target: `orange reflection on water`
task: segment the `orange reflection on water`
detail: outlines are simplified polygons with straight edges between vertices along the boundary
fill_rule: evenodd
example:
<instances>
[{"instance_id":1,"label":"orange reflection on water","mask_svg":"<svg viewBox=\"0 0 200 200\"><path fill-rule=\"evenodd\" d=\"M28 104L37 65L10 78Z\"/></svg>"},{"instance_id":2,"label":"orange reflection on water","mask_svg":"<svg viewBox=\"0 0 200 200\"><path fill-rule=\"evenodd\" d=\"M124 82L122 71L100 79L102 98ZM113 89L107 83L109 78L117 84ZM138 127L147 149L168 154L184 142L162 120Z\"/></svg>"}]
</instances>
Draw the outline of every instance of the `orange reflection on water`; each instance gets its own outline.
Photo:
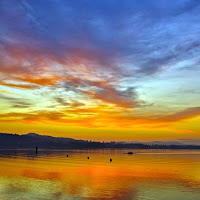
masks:
<instances>
[{"instance_id":1,"label":"orange reflection on water","mask_svg":"<svg viewBox=\"0 0 200 200\"><path fill-rule=\"evenodd\" d=\"M55 198L60 199L73 197L91 199L95 198L100 199L144 199L150 195L154 198L158 198L162 199L166 198L162 190L171 194L174 199L173 194L178 195L178 199L184 197L184 199L191 198L194 194L200 199L200 174L199 170L200 164L200 152L188 151L190 152L182 151L175 152L173 151L155 152L141 151L131 156L123 153L126 150L120 151L97 151L71 152L67 159L65 152L47 155L43 154L36 156L24 156L20 155L1 158L0 163L0 177L5 178L0 181L0 188L7 184L6 189L2 189L1 193L4 194L8 190L11 194L10 185L15 188L15 193L21 194L20 191L29 191L27 195L34 191L30 188L27 190L27 181L33 185L42 183L38 190L45 191L45 199L51 199L53 195L60 194ZM21 190L16 185L20 183ZM108 161L111 156L113 161ZM90 159L86 159L89 154ZM17 183L13 186L11 183ZM23 198L29 199L27 196Z\"/></svg>"}]
</instances>

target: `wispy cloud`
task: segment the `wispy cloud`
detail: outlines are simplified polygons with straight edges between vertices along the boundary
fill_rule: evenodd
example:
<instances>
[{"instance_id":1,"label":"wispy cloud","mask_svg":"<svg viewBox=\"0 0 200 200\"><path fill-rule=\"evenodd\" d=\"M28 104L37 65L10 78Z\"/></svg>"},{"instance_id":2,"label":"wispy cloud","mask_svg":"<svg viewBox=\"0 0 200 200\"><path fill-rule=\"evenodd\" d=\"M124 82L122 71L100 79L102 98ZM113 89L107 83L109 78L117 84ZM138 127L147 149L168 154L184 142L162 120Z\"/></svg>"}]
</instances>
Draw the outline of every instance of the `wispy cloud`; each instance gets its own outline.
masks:
<instances>
[{"instance_id":1,"label":"wispy cloud","mask_svg":"<svg viewBox=\"0 0 200 200\"><path fill-rule=\"evenodd\" d=\"M136 1L129 0L123 1L92 1L86 0L80 1L40 0L28 1L2 0L0 4L0 69L1 101L10 108L6 114L2 114L2 120L20 120L26 122L48 121L58 124L65 124L69 126L104 127L131 128L143 126L148 128L164 126L195 118L200 112L198 103L199 95L190 92L190 96L186 96L184 91L194 90L198 92L199 78L199 71L198 66L200 51L199 35L200 31L200 5L197 0L163 1L146 0ZM180 101L177 97L176 92L185 100L180 106ZM16 93L16 97L8 97ZM21 109L21 113L15 111Z\"/></svg>"}]
</instances>

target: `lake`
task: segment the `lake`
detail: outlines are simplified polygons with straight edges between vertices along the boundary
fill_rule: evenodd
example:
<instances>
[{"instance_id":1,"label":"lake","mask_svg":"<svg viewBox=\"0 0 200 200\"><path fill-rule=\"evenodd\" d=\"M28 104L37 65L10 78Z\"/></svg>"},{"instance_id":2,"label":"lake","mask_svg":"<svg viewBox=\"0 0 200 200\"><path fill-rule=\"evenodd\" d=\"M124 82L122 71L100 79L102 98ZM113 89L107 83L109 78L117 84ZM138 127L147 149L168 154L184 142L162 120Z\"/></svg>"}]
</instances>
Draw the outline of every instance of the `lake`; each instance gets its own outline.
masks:
<instances>
[{"instance_id":1,"label":"lake","mask_svg":"<svg viewBox=\"0 0 200 200\"><path fill-rule=\"evenodd\" d=\"M44 151L39 150L37 156L34 151L26 150L0 150L0 200L54 200L87 199L91 200L96 199L100 200L107 199L117 200L122 199L126 200L130 199L137 200L200 200L200 151L188 150L109 150L105 150L82 150L60 151ZM133 155L124 154L129 151L135 152ZM112 162L109 161L112 157Z\"/></svg>"}]
</instances>

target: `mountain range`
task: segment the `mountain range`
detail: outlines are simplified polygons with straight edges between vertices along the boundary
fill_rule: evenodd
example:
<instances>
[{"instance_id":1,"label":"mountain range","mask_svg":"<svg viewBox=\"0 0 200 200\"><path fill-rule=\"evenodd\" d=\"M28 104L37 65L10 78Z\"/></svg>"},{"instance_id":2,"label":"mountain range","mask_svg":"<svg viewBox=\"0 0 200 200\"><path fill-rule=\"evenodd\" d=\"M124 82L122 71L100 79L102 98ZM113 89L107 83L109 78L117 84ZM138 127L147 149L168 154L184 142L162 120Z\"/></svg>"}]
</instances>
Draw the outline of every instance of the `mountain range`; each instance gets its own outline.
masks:
<instances>
[{"instance_id":1,"label":"mountain range","mask_svg":"<svg viewBox=\"0 0 200 200\"><path fill-rule=\"evenodd\" d=\"M30 133L22 135L15 134L1 133L0 134L0 149L29 149L39 147L37 148L50 149L70 149L103 148L128 148L151 149L189 149L187 148L194 149L200 149L200 145L186 145L186 144L174 141L169 141L165 142L159 141L155 141L146 143L136 142L98 142L83 140L78 140L70 138L58 137L54 137L46 135L41 135L34 133Z\"/></svg>"}]
</instances>

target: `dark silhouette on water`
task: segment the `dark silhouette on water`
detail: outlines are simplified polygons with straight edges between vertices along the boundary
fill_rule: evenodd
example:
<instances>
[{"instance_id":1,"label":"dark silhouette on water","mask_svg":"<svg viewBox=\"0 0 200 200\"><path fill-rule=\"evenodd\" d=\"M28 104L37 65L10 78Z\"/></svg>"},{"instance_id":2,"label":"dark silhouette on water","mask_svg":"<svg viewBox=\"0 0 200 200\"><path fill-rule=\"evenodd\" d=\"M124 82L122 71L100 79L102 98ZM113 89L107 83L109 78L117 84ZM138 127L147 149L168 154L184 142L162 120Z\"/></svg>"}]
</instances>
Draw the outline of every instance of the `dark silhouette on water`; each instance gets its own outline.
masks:
<instances>
[{"instance_id":1,"label":"dark silhouette on water","mask_svg":"<svg viewBox=\"0 0 200 200\"><path fill-rule=\"evenodd\" d=\"M86 158L89 159L89 157Z\"/></svg>"},{"instance_id":2,"label":"dark silhouette on water","mask_svg":"<svg viewBox=\"0 0 200 200\"><path fill-rule=\"evenodd\" d=\"M129 152L126 154L132 155L133 153L134 152Z\"/></svg>"},{"instance_id":3,"label":"dark silhouette on water","mask_svg":"<svg viewBox=\"0 0 200 200\"><path fill-rule=\"evenodd\" d=\"M38 152L38 147L36 145L36 155Z\"/></svg>"},{"instance_id":4,"label":"dark silhouette on water","mask_svg":"<svg viewBox=\"0 0 200 200\"><path fill-rule=\"evenodd\" d=\"M110 162L112 162L112 159L110 157Z\"/></svg>"},{"instance_id":5,"label":"dark silhouette on water","mask_svg":"<svg viewBox=\"0 0 200 200\"><path fill-rule=\"evenodd\" d=\"M67 156L68 158L68 155Z\"/></svg>"}]
</instances>

